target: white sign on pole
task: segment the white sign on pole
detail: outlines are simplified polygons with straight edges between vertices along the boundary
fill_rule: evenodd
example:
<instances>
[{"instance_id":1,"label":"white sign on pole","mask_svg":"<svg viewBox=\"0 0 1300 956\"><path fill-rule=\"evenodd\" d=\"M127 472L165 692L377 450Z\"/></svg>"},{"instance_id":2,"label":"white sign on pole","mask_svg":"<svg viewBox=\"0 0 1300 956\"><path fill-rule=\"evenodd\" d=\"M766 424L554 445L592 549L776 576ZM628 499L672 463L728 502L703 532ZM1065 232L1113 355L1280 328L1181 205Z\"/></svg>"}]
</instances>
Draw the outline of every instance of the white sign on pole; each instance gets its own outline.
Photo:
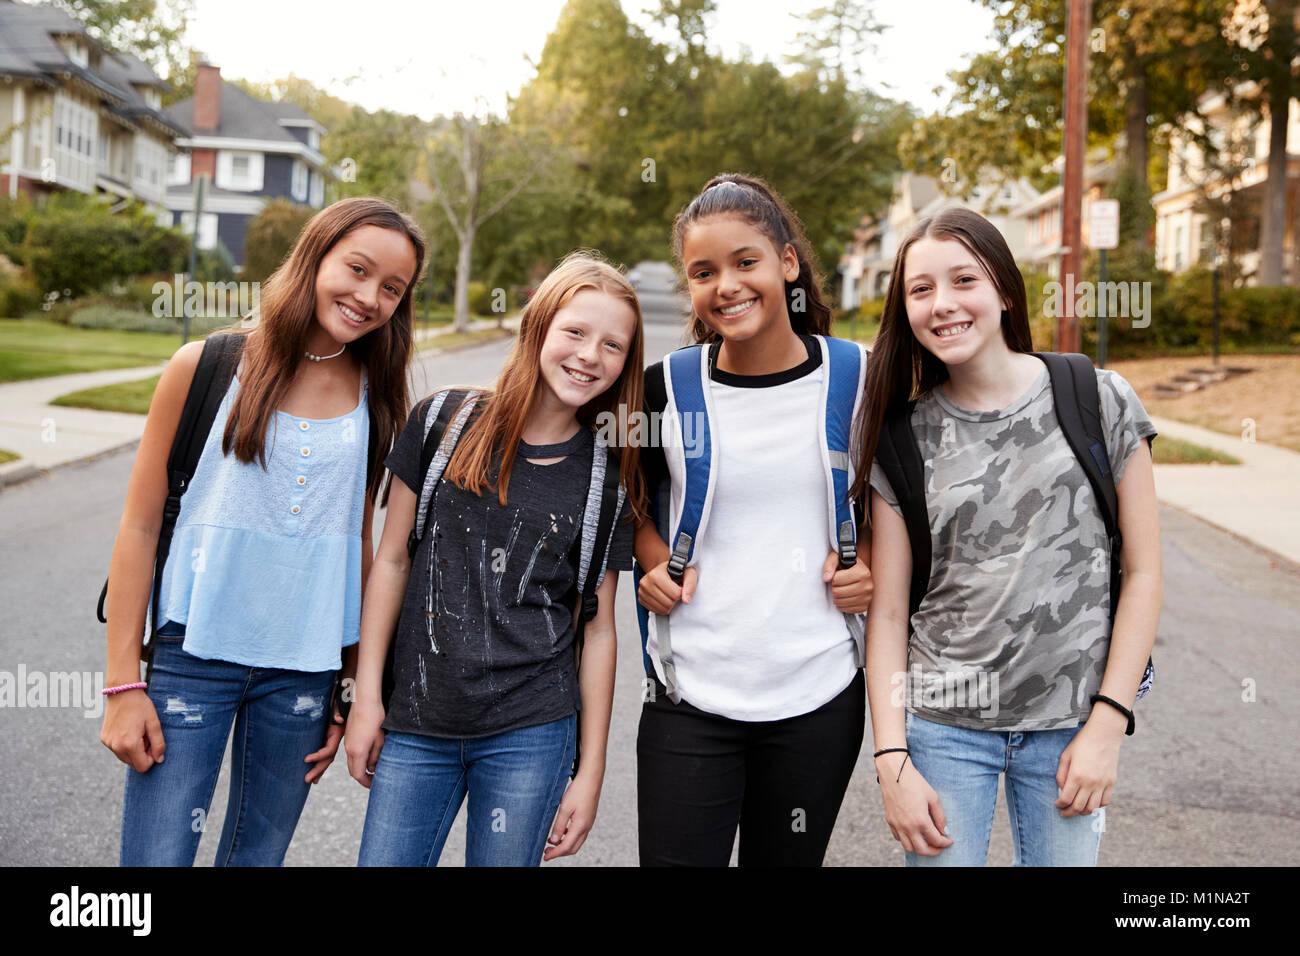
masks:
<instances>
[{"instance_id":1,"label":"white sign on pole","mask_svg":"<svg viewBox=\"0 0 1300 956\"><path fill-rule=\"evenodd\" d=\"M1114 249L1118 246L1119 228L1119 201L1114 199L1099 199L1090 202L1089 209L1088 247L1094 249Z\"/></svg>"}]
</instances>

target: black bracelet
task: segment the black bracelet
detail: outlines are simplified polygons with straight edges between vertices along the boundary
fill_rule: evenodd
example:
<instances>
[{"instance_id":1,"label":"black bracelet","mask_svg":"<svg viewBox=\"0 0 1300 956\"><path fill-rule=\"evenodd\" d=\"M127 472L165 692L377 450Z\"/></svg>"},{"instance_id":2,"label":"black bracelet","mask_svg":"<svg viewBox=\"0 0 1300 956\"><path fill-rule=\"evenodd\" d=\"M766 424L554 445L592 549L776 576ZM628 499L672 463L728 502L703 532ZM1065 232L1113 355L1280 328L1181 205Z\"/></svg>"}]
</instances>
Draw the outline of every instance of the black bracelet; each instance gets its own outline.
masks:
<instances>
[{"instance_id":1,"label":"black bracelet","mask_svg":"<svg viewBox=\"0 0 1300 956\"><path fill-rule=\"evenodd\" d=\"M878 751L873 754L873 760L884 754L894 752L903 752L908 755L900 766L899 774L896 783L901 779L901 773L905 766L908 759L910 759L910 750L905 747L900 748L885 748ZM876 779L879 784L879 776L877 775Z\"/></svg>"},{"instance_id":2,"label":"black bracelet","mask_svg":"<svg viewBox=\"0 0 1300 956\"><path fill-rule=\"evenodd\" d=\"M1118 710L1127 717L1128 723L1125 733L1126 737L1134 734L1135 730L1135 719L1133 711L1127 708L1110 698L1099 694L1094 694L1089 701L1094 704L1099 701L1105 703Z\"/></svg>"}]
</instances>

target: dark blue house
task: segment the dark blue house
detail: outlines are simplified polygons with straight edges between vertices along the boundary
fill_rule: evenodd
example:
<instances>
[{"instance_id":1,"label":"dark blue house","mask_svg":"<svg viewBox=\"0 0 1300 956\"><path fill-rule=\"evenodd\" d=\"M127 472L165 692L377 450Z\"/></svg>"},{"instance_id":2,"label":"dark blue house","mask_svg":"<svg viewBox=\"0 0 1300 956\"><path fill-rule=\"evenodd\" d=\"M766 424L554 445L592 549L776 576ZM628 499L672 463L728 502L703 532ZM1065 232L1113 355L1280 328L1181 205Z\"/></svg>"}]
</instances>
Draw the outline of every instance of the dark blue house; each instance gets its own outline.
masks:
<instances>
[{"instance_id":1,"label":"dark blue house","mask_svg":"<svg viewBox=\"0 0 1300 956\"><path fill-rule=\"evenodd\" d=\"M198 69L195 97L168 107L167 116L190 133L175 143L183 151L173 159L165 201L174 218L187 232L193 229L194 182L205 173L209 180L198 225L198 247L210 250L220 243L231 255L237 267L242 266L248 224L268 200L280 198L317 209L323 205L327 164L320 150L320 137L327 131L294 104L264 102L221 80L219 68L204 63Z\"/></svg>"}]
</instances>

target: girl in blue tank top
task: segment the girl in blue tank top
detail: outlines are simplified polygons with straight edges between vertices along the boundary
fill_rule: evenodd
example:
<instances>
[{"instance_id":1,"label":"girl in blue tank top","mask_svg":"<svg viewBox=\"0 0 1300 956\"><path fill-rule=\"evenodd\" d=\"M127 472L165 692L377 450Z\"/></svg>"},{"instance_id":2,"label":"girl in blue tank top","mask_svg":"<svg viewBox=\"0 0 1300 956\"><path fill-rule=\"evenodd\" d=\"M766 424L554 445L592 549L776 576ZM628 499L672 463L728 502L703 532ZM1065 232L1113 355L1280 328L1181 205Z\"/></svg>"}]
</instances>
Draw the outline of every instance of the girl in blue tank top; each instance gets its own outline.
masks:
<instances>
[{"instance_id":1,"label":"girl in blue tank top","mask_svg":"<svg viewBox=\"0 0 1300 956\"><path fill-rule=\"evenodd\" d=\"M101 740L127 766L120 859L122 865L192 865L233 726L231 791L216 857L217 865L281 865L308 793L335 756L344 728L331 698L337 675L355 673L362 591L372 555L370 527L384 472L382 462L408 412L407 369L412 350L412 291L424 261L425 241L416 223L380 199L342 200L317 214L303 229L289 257L267 282L255 328L244 334L238 366L220 406L180 509L159 584L158 629L147 685L139 680L144 629L167 484L167 459L204 343L191 343L178 350L159 381L135 462L109 573L107 694Z\"/></svg>"}]
</instances>

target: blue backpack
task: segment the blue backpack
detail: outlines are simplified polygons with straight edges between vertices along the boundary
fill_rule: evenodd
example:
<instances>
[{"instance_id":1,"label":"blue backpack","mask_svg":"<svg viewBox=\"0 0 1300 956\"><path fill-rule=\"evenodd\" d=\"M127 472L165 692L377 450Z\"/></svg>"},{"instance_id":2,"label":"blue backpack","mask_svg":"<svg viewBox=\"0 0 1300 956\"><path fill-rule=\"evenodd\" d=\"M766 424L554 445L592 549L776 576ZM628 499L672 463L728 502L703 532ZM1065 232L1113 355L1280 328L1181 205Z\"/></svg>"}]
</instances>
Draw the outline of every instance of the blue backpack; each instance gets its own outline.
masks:
<instances>
[{"instance_id":1,"label":"blue backpack","mask_svg":"<svg viewBox=\"0 0 1300 956\"><path fill-rule=\"evenodd\" d=\"M672 494L671 480L664 480L658 489L650 489L650 514L670 549L669 574L680 585L685 569L695 563L698 545L705 532L720 463L719 438L710 429L712 368L716 365L719 344L689 346L669 354L663 364L667 399L662 428L664 452L685 480L679 497ZM866 368L866 351L853 341L815 335L822 354L824 425L820 433L827 494L828 536L832 548L840 555L840 568L851 567L857 560L857 522L849 492L853 482L853 463L849 450L853 420L863 399ZM675 703L680 701L671 649L669 616L653 615L637 603L646 678L656 677L647 646L653 616L658 654L668 697ZM859 667L863 661L864 615L845 614L846 623L856 642ZM682 435L693 435L693 454L687 455ZM634 582L638 586L647 569L634 565Z\"/></svg>"}]
</instances>

